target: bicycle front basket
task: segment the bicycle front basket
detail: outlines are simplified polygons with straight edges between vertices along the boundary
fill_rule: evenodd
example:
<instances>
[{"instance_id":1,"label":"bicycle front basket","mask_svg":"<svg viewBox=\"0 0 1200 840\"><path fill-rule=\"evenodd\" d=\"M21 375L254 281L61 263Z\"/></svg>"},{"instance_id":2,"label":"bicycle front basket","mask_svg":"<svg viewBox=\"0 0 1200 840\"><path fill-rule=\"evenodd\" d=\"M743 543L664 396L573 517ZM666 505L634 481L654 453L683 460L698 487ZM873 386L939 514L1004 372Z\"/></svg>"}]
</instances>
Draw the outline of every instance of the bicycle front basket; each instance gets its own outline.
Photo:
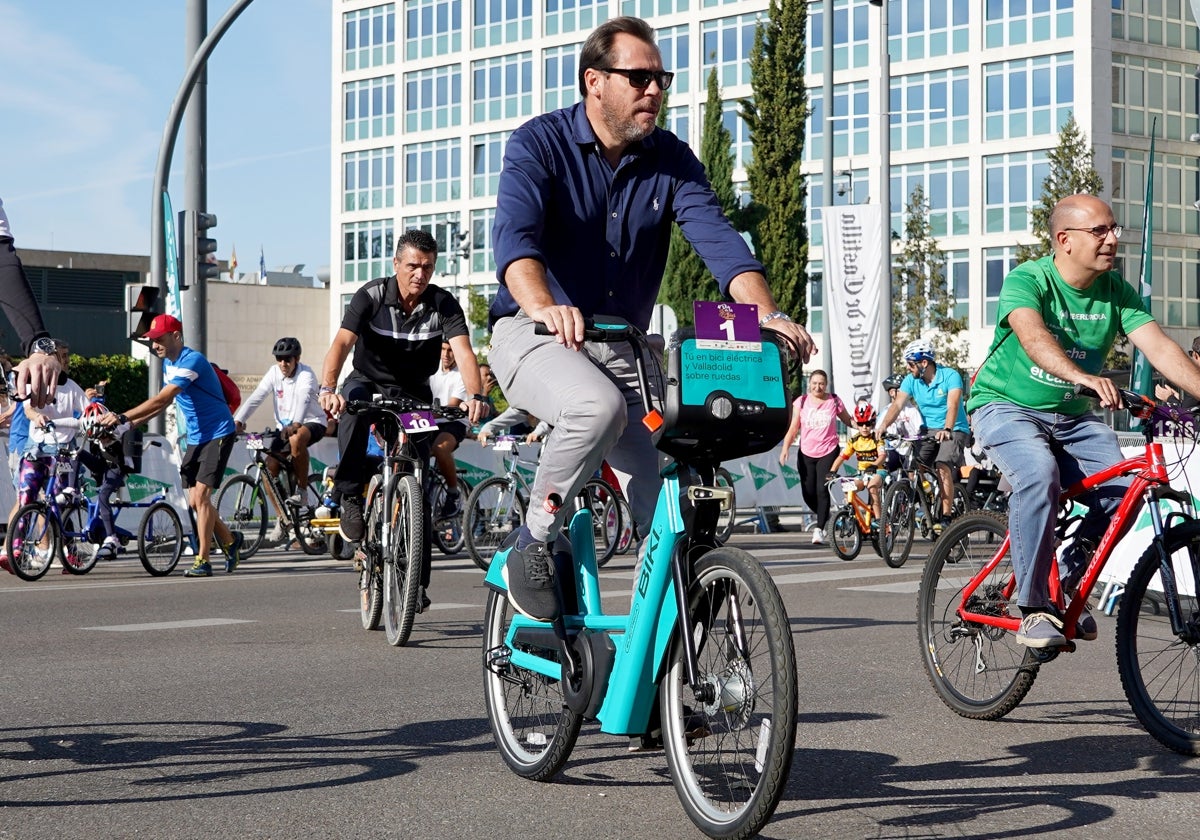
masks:
<instances>
[{"instance_id":1,"label":"bicycle front basket","mask_svg":"<svg viewBox=\"0 0 1200 840\"><path fill-rule=\"evenodd\" d=\"M700 346L691 329L676 332L668 346L667 373L663 403L664 423L653 439L661 451L682 460L720 462L766 451L776 446L786 433L790 420L790 402L787 386L786 356L783 347L770 331L764 331L760 350L730 349L714 345Z\"/></svg>"}]
</instances>

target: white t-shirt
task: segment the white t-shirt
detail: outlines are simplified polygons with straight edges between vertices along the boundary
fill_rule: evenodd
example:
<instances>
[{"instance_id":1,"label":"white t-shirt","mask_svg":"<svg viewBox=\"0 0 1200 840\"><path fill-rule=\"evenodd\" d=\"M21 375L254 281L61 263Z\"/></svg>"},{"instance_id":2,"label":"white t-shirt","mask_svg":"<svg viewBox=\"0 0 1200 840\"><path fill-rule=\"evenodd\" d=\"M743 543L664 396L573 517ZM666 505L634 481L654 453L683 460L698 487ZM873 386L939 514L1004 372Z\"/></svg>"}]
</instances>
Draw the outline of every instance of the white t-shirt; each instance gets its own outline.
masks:
<instances>
[{"instance_id":1,"label":"white t-shirt","mask_svg":"<svg viewBox=\"0 0 1200 840\"><path fill-rule=\"evenodd\" d=\"M457 367L448 370L444 370L440 368L428 379L433 399L443 406L449 405L452 397L465 402L468 396L464 381ZM438 419L439 423L459 422L467 425L465 420L450 421Z\"/></svg>"},{"instance_id":2,"label":"white t-shirt","mask_svg":"<svg viewBox=\"0 0 1200 840\"><path fill-rule=\"evenodd\" d=\"M273 396L275 421L279 429L294 423L318 423L325 426L326 415L318 400L318 381L312 368L300 362L290 378L285 378L278 365L272 365L253 392L242 402L234 416L235 421L244 422L253 413L269 394Z\"/></svg>"},{"instance_id":3,"label":"white t-shirt","mask_svg":"<svg viewBox=\"0 0 1200 840\"><path fill-rule=\"evenodd\" d=\"M83 389L74 380L68 379L65 384L58 387L54 401L35 411L56 422L53 431L39 427L34 421L30 422L28 451L36 457L36 445L53 442L63 446L74 442L79 429L79 421L89 401Z\"/></svg>"}]
</instances>

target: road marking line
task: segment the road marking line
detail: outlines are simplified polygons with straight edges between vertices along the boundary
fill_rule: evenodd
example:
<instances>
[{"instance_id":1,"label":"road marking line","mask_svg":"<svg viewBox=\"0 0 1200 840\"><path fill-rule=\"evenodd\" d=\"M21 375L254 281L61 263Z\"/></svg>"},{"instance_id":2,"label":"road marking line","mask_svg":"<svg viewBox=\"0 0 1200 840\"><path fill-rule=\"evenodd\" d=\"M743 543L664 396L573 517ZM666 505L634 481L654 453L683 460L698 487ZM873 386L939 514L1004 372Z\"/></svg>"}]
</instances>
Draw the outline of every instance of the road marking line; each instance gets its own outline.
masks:
<instances>
[{"instance_id":1,"label":"road marking line","mask_svg":"<svg viewBox=\"0 0 1200 840\"><path fill-rule=\"evenodd\" d=\"M132 632L152 630L194 628L247 623L257 623L252 620L209 618L165 622L89 627L79 628L83 630L117 632Z\"/></svg>"},{"instance_id":2,"label":"road marking line","mask_svg":"<svg viewBox=\"0 0 1200 840\"><path fill-rule=\"evenodd\" d=\"M773 576L776 585L809 583L879 577L892 577L909 574L920 574L923 569L917 568L907 569L873 568L863 568L861 569L848 569L837 571L797 573Z\"/></svg>"}]
</instances>

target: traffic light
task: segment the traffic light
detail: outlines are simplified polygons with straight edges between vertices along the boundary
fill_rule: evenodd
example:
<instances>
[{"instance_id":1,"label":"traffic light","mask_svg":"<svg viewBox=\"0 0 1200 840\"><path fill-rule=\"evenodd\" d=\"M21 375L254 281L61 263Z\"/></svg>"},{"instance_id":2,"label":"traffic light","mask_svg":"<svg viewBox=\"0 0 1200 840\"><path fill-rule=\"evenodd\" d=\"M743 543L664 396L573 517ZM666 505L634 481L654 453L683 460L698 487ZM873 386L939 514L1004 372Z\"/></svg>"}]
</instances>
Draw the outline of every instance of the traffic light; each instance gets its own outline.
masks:
<instances>
[{"instance_id":1,"label":"traffic light","mask_svg":"<svg viewBox=\"0 0 1200 840\"><path fill-rule=\"evenodd\" d=\"M459 236L459 241L457 245L457 254L459 258L465 261L470 258L471 249L469 232L462 232Z\"/></svg>"},{"instance_id":2,"label":"traffic light","mask_svg":"<svg viewBox=\"0 0 1200 840\"><path fill-rule=\"evenodd\" d=\"M179 214L180 241L182 245L180 260L181 289L186 289L204 279L211 279L219 276L219 265L215 262L209 262L208 257L217 251L217 240L206 235L208 230L217 226L217 215L193 210L183 210Z\"/></svg>"},{"instance_id":3,"label":"traffic light","mask_svg":"<svg viewBox=\"0 0 1200 840\"><path fill-rule=\"evenodd\" d=\"M150 323L155 316L163 312L163 308L159 288L155 286L141 285L127 285L127 303L129 338L134 340L139 339L150 329Z\"/></svg>"}]
</instances>

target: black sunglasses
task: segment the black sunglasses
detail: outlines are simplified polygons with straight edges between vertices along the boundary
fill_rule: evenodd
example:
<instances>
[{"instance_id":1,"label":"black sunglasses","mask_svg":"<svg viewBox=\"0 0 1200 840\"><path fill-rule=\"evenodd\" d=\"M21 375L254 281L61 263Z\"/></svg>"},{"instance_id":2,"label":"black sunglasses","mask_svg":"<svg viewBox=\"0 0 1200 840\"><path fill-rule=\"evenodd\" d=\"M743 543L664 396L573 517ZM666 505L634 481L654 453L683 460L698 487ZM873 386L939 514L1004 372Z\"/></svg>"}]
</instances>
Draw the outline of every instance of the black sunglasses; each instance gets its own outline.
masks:
<instances>
[{"instance_id":1,"label":"black sunglasses","mask_svg":"<svg viewBox=\"0 0 1200 840\"><path fill-rule=\"evenodd\" d=\"M652 80L656 82L661 90L665 91L670 87L675 74L672 72L641 69L629 69L609 67L597 68L602 72L611 74L615 73L626 77L632 87L639 89L646 89Z\"/></svg>"},{"instance_id":2,"label":"black sunglasses","mask_svg":"<svg viewBox=\"0 0 1200 840\"><path fill-rule=\"evenodd\" d=\"M294 356L289 356L277 356L276 359L277 362L282 362L286 361L290 362L295 360L297 358Z\"/></svg>"}]
</instances>

